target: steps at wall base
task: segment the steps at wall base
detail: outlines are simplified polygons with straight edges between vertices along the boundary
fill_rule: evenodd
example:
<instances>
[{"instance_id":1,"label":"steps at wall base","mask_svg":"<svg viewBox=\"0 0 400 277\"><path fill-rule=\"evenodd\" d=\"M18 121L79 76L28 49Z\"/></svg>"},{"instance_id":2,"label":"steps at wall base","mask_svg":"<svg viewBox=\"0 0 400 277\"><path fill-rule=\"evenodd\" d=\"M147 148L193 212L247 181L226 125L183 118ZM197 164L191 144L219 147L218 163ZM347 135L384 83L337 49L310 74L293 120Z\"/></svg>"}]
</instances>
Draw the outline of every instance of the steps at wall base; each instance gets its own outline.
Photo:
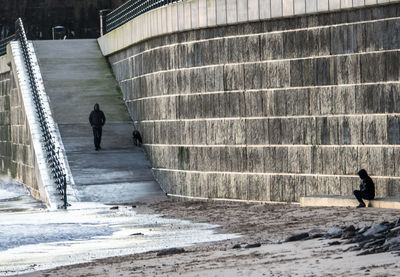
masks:
<instances>
[{"instance_id":1,"label":"steps at wall base","mask_svg":"<svg viewBox=\"0 0 400 277\"><path fill-rule=\"evenodd\" d=\"M349 196L336 196L318 195L313 196L300 197L300 206L323 207L355 207L359 204L357 200L353 197ZM368 207L378 208L395 209L400 209L400 198L377 198L371 201L365 200L364 201Z\"/></svg>"}]
</instances>

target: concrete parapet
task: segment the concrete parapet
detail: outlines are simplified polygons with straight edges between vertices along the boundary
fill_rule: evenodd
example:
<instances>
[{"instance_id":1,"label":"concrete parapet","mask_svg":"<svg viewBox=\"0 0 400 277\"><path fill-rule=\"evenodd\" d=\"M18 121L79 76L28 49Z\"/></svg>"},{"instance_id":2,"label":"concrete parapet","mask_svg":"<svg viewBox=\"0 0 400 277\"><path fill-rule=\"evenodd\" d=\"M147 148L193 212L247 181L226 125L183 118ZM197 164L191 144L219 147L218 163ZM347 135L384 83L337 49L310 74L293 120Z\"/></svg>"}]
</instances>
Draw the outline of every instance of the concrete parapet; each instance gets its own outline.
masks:
<instances>
[{"instance_id":1,"label":"concrete parapet","mask_svg":"<svg viewBox=\"0 0 400 277\"><path fill-rule=\"evenodd\" d=\"M184 8L176 10L186 15L202 10L213 11L207 4L216 2L216 27L199 27L209 21L199 18L190 22L191 31L180 31L141 40L131 46L108 57L122 90L125 102L143 137L156 177L165 191L171 194L194 197L286 202L298 202L301 197L318 194L335 195L349 195L358 186L359 178L355 175L358 169L365 168L375 179L378 197L399 197L400 165L400 107L397 103L400 96L400 37L396 31L399 24L399 3L355 9L350 8L367 5L358 1L258 1L258 16L250 0L245 1L249 7L245 13L241 2L240 10L233 4L241 1L199 1L183 2ZM316 14L264 20L270 17L314 12ZM318 13L318 11L341 8L333 13ZM249 22L259 16L260 21ZM227 21L240 23L225 25Z\"/></svg>"},{"instance_id":2,"label":"concrete parapet","mask_svg":"<svg viewBox=\"0 0 400 277\"><path fill-rule=\"evenodd\" d=\"M270 19L327 12L327 11L336 12L345 9L373 6L380 4L384 4L390 1L330 0L267 0L263 1L249 0L189 0L175 3L152 10L130 21L122 26L99 38L99 43L103 54L107 56L144 40L157 36L164 35L180 31L184 31L207 27L211 27Z\"/></svg>"}]
</instances>

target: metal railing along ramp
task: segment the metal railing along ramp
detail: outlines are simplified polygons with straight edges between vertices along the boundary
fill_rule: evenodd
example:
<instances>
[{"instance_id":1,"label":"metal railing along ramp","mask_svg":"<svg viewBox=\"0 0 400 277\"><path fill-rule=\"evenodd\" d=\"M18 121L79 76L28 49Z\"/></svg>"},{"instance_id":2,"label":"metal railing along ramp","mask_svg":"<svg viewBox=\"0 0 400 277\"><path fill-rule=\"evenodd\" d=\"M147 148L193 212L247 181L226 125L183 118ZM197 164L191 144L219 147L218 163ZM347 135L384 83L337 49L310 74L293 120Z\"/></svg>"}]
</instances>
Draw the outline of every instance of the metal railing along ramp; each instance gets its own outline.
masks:
<instances>
[{"instance_id":1,"label":"metal railing along ramp","mask_svg":"<svg viewBox=\"0 0 400 277\"><path fill-rule=\"evenodd\" d=\"M110 32L115 29L136 17L144 13L162 6L168 5L183 0L132 0L128 1L116 9L111 12L107 14L103 18L104 33Z\"/></svg>"},{"instance_id":2,"label":"metal railing along ramp","mask_svg":"<svg viewBox=\"0 0 400 277\"><path fill-rule=\"evenodd\" d=\"M58 126L75 183L74 187L78 200L82 201L108 203L128 203L144 198L150 198L163 195L159 186L154 180L150 165L142 148L133 146L131 135L133 130L132 121L123 102L121 93L109 66L101 53L96 39L79 40L34 41L34 45L38 58L46 90L49 97L54 118ZM106 116L106 123L103 129L102 148L99 152L94 150L92 129L88 121L89 114L93 109L94 103L99 103Z\"/></svg>"}]
</instances>

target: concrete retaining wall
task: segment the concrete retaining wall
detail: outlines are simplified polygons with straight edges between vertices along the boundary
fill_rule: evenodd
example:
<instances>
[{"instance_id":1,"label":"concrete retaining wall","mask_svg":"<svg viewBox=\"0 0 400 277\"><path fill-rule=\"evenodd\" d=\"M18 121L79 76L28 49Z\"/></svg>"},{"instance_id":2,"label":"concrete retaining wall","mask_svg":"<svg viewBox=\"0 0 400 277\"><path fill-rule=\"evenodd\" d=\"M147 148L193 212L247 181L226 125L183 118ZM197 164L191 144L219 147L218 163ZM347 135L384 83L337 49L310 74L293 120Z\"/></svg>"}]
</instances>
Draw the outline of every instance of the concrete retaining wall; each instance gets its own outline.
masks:
<instances>
[{"instance_id":1,"label":"concrete retaining wall","mask_svg":"<svg viewBox=\"0 0 400 277\"><path fill-rule=\"evenodd\" d=\"M400 108L398 101L400 94L399 62L400 58L400 3L381 6L238 24L181 32L150 38L109 56L109 60L119 82L127 105L133 119L138 123L157 178L166 192L185 196L291 202L298 201L301 196L318 194L349 195L358 186L359 180L355 174L359 168L365 168L373 177L377 187L377 197L400 196ZM107 42L108 37L103 37L99 43Z\"/></svg>"},{"instance_id":2,"label":"concrete retaining wall","mask_svg":"<svg viewBox=\"0 0 400 277\"><path fill-rule=\"evenodd\" d=\"M1 173L11 177L16 180L22 182L30 191L35 198L45 200L41 195L35 170L35 163L32 154L32 144L30 130L25 112L24 105L14 74L10 68L11 63L10 59L11 55L0 57L0 151Z\"/></svg>"}]
</instances>

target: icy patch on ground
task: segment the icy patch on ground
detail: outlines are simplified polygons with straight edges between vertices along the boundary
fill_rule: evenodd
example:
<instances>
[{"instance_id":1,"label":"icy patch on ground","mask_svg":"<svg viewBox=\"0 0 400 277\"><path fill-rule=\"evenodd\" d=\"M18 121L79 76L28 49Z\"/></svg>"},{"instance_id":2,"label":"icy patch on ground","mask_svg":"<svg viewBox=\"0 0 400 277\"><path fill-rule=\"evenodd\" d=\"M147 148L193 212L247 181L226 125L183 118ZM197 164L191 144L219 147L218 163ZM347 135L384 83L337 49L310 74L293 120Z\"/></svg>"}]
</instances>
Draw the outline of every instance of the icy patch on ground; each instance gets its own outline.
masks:
<instances>
[{"instance_id":1,"label":"icy patch on ground","mask_svg":"<svg viewBox=\"0 0 400 277\"><path fill-rule=\"evenodd\" d=\"M16 198L22 196L29 195L29 191L22 185L24 184L19 183L5 177L0 177L0 201L5 200Z\"/></svg>"},{"instance_id":2,"label":"icy patch on ground","mask_svg":"<svg viewBox=\"0 0 400 277\"><path fill-rule=\"evenodd\" d=\"M216 234L214 230L216 226L202 223L193 223L189 221L163 218L159 215L137 214L134 208L127 206L121 206L117 209L110 210L110 207L93 203L80 203L66 210L38 212L0 214L0 275L10 275L51 268L64 265L87 262L96 259L150 251L174 247L185 247L198 243L222 240L237 237L237 235Z\"/></svg>"}]
</instances>

